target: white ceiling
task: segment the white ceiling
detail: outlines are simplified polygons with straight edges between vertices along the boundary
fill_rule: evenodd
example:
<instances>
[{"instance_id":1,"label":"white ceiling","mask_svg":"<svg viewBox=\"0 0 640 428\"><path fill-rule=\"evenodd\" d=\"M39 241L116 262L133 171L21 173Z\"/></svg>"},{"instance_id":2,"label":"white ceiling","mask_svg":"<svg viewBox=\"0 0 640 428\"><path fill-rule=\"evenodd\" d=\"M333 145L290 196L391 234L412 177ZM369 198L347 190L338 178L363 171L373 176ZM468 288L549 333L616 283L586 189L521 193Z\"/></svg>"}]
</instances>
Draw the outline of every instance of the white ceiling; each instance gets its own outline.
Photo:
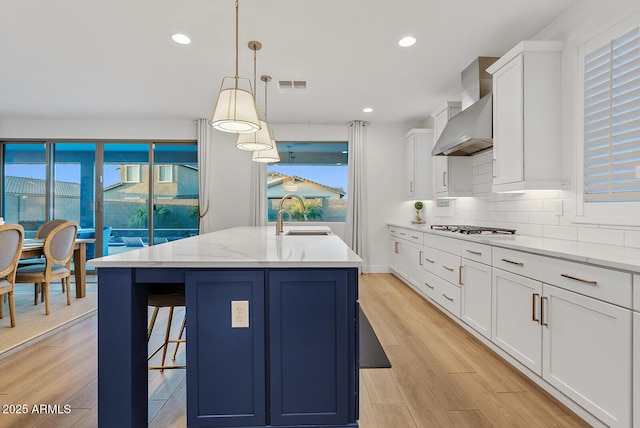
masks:
<instances>
[{"instance_id":1,"label":"white ceiling","mask_svg":"<svg viewBox=\"0 0 640 428\"><path fill-rule=\"evenodd\" d=\"M578 0L372 0L240 0L239 50L240 76L253 79L253 54L247 43L253 39L264 44L257 57L258 75L271 74L268 111L270 121L290 123L343 123L357 118L375 122L410 122L422 120L445 101L459 99L459 72L478 56L500 56L521 40L530 38ZM222 78L234 74L234 0L1 0L0 5L0 119L146 119L179 120L211 117ZM276 80L308 80L308 94L285 94L278 91ZM176 45L169 37L177 31L189 35L193 42L187 46ZM419 40L412 48L400 48L396 41L409 33ZM258 78L257 105L263 106L264 84ZM375 109L371 114L361 112L367 105Z\"/></svg>"}]
</instances>

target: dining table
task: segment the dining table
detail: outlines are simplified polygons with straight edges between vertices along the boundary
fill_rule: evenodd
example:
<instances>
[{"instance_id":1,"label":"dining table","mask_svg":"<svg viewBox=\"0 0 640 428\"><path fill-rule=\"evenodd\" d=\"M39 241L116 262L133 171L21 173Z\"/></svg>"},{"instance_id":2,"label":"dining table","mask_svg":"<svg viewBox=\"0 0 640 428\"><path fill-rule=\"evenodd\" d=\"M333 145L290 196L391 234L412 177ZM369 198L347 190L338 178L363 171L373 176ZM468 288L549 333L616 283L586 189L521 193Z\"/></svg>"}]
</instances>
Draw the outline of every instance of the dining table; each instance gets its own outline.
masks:
<instances>
[{"instance_id":1,"label":"dining table","mask_svg":"<svg viewBox=\"0 0 640 428\"><path fill-rule=\"evenodd\" d=\"M81 238L75 240L73 255L73 261L74 267L73 271L75 280L76 290L76 298L84 298L86 295L86 244L95 242L95 238ZM44 256L44 239L30 238L24 238L20 259L26 259Z\"/></svg>"}]
</instances>

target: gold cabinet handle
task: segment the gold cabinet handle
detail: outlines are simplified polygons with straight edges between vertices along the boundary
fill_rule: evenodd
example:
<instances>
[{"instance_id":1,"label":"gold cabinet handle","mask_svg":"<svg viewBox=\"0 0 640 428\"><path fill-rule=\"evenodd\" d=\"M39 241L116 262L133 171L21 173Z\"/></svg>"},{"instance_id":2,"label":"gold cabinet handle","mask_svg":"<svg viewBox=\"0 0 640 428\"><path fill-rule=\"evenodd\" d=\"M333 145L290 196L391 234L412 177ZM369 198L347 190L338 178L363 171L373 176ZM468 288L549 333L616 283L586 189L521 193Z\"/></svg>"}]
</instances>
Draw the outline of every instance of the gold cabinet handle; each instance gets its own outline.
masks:
<instances>
[{"instance_id":1,"label":"gold cabinet handle","mask_svg":"<svg viewBox=\"0 0 640 428\"><path fill-rule=\"evenodd\" d=\"M539 320L536 316L536 302L539 295L538 293L533 293L532 296L532 321L536 322L540 322L540 318Z\"/></svg>"},{"instance_id":2,"label":"gold cabinet handle","mask_svg":"<svg viewBox=\"0 0 640 428\"><path fill-rule=\"evenodd\" d=\"M403 232L399 232L400 235L404 236L407 234Z\"/></svg>"},{"instance_id":3,"label":"gold cabinet handle","mask_svg":"<svg viewBox=\"0 0 640 428\"><path fill-rule=\"evenodd\" d=\"M446 182L446 178L447 172L445 172L447 171L443 172L443 178L442 185L446 187L447 186Z\"/></svg>"},{"instance_id":4,"label":"gold cabinet handle","mask_svg":"<svg viewBox=\"0 0 640 428\"><path fill-rule=\"evenodd\" d=\"M570 279L584 283L591 285L597 285L597 281L594 281L586 280L576 277L566 274L561 274L562 277Z\"/></svg>"},{"instance_id":5,"label":"gold cabinet handle","mask_svg":"<svg viewBox=\"0 0 640 428\"><path fill-rule=\"evenodd\" d=\"M443 268L451 272L455 271L454 270L453 268L450 268L444 265L442 265Z\"/></svg>"},{"instance_id":6,"label":"gold cabinet handle","mask_svg":"<svg viewBox=\"0 0 640 428\"><path fill-rule=\"evenodd\" d=\"M459 285L464 285L462 279L462 277L463 265L460 265L459 268Z\"/></svg>"},{"instance_id":7,"label":"gold cabinet handle","mask_svg":"<svg viewBox=\"0 0 640 428\"><path fill-rule=\"evenodd\" d=\"M398 241L395 241L394 244L394 250L397 255L399 253L398 248Z\"/></svg>"},{"instance_id":8,"label":"gold cabinet handle","mask_svg":"<svg viewBox=\"0 0 640 428\"><path fill-rule=\"evenodd\" d=\"M434 262L435 264L435 261L427 258L425 256L425 260L428 262L433 264Z\"/></svg>"},{"instance_id":9,"label":"gold cabinet handle","mask_svg":"<svg viewBox=\"0 0 640 428\"><path fill-rule=\"evenodd\" d=\"M548 324L544 319L544 309L545 305L544 304L548 299L548 297L544 296L541 298L540 315L540 324L543 326L548 326Z\"/></svg>"},{"instance_id":10,"label":"gold cabinet handle","mask_svg":"<svg viewBox=\"0 0 640 428\"><path fill-rule=\"evenodd\" d=\"M466 251L472 254L480 256L481 254L482 256L482 253L477 251L469 250L467 249Z\"/></svg>"},{"instance_id":11,"label":"gold cabinet handle","mask_svg":"<svg viewBox=\"0 0 640 428\"><path fill-rule=\"evenodd\" d=\"M454 301L454 299L450 297L443 293L442 296L444 297L448 300L452 302Z\"/></svg>"},{"instance_id":12,"label":"gold cabinet handle","mask_svg":"<svg viewBox=\"0 0 640 428\"><path fill-rule=\"evenodd\" d=\"M419 239L419 237L417 236L411 235L411 238L415 239Z\"/></svg>"},{"instance_id":13,"label":"gold cabinet handle","mask_svg":"<svg viewBox=\"0 0 640 428\"><path fill-rule=\"evenodd\" d=\"M419 252L419 265L422 266L423 264L422 259L423 261L423 252L421 249Z\"/></svg>"},{"instance_id":14,"label":"gold cabinet handle","mask_svg":"<svg viewBox=\"0 0 640 428\"><path fill-rule=\"evenodd\" d=\"M434 286L432 286L425 282L424 284L429 288L433 290L434 288Z\"/></svg>"},{"instance_id":15,"label":"gold cabinet handle","mask_svg":"<svg viewBox=\"0 0 640 428\"><path fill-rule=\"evenodd\" d=\"M522 266L525 264L522 262L517 262L513 261L503 258L501 260L508 263L520 266Z\"/></svg>"}]
</instances>

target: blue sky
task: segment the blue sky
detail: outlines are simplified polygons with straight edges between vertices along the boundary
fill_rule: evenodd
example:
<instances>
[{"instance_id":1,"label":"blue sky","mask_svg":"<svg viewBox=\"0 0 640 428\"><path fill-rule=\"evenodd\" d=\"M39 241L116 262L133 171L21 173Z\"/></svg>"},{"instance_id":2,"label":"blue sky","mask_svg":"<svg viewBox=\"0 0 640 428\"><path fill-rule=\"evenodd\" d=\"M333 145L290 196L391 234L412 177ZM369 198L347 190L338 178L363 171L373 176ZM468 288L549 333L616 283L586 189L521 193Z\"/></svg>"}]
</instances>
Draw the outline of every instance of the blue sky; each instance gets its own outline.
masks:
<instances>
[{"instance_id":1,"label":"blue sky","mask_svg":"<svg viewBox=\"0 0 640 428\"><path fill-rule=\"evenodd\" d=\"M296 175L319 183L325 185L333 187L342 188L346 193L347 189L347 166L311 166L289 165L270 164L268 167L268 171L273 171L288 175Z\"/></svg>"}]
</instances>

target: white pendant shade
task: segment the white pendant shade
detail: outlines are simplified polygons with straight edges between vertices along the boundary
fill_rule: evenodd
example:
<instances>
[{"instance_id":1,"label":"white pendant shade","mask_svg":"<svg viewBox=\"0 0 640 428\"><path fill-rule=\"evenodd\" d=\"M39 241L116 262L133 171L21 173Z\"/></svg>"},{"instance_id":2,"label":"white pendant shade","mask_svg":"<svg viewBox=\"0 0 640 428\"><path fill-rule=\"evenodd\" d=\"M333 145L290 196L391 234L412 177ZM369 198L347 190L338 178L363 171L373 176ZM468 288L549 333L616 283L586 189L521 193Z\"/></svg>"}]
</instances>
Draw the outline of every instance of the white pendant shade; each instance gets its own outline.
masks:
<instances>
[{"instance_id":1,"label":"white pendant shade","mask_svg":"<svg viewBox=\"0 0 640 428\"><path fill-rule=\"evenodd\" d=\"M280 161L280 158L275 141L272 140L273 147L270 149L258 151L254 151L252 155L252 161L264 163L275 163Z\"/></svg>"},{"instance_id":2,"label":"white pendant shade","mask_svg":"<svg viewBox=\"0 0 640 428\"><path fill-rule=\"evenodd\" d=\"M238 134L236 142L236 147L243 150L255 151L258 150L266 150L272 148L273 144L268 126L266 122L262 120L259 121L260 126L260 130L254 133L246 133Z\"/></svg>"},{"instance_id":3,"label":"white pendant shade","mask_svg":"<svg viewBox=\"0 0 640 428\"><path fill-rule=\"evenodd\" d=\"M226 89L220 91L211 122L212 127L221 131L233 133L254 133L260 129L260 124L257 113L253 96L250 92L235 87Z\"/></svg>"}]
</instances>

